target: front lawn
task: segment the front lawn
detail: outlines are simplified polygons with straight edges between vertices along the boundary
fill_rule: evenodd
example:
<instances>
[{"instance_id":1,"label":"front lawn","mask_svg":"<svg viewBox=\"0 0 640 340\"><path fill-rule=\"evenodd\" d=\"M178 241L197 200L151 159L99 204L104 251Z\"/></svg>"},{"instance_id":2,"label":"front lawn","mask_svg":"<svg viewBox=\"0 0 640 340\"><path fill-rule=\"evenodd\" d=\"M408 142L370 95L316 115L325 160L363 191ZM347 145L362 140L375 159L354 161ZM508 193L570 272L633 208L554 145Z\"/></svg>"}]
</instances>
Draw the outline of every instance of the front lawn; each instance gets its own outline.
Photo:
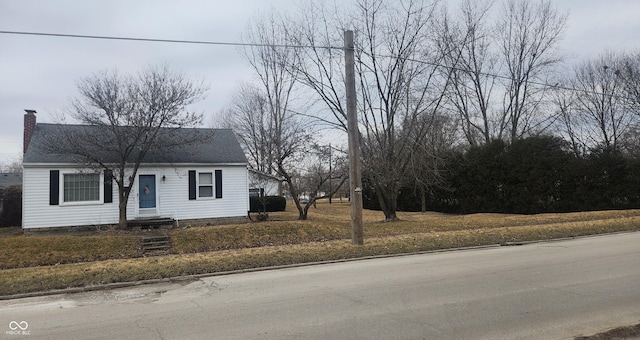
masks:
<instances>
[{"instance_id":1,"label":"front lawn","mask_svg":"<svg viewBox=\"0 0 640 340\"><path fill-rule=\"evenodd\" d=\"M640 210L609 211L531 215L480 214L464 215L451 215L436 213L399 213L401 221L385 224L381 212L364 210L365 246L353 246L350 242L349 204L320 202L317 209L311 208L308 221L296 221L297 213L290 208L285 212L269 214L272 221L234 225L194 227L157 231L171 235L172 247L168 255L144 257L140 247L140 231L123 232L109 231L87 236L67 236L25 235L0 237L0 296L39 291L163 278L332 260L497 244L505 244L625 231L640 231Z\"/></svg>"}]
</instances>

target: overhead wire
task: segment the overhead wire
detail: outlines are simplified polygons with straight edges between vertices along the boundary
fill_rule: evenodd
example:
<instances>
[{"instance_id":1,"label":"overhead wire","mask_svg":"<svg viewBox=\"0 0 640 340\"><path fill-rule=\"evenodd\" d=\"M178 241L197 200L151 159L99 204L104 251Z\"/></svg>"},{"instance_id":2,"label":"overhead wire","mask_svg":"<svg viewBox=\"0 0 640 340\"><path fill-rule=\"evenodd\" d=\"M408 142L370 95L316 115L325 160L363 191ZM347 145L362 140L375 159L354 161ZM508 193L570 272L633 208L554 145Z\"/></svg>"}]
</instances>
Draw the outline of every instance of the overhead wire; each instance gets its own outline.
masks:
<instances>
[{"instance_id":1,"label":"overhead wire","mask_svg":"<svg viewBox=\"0 0 640 340\"><path fill-rule=\"evenodd\" d=\"M470 73L476 73L479 75L487 77L512 81L512 80L516 79L510 76L491 73L488 72L476 71L466 68L455 66L445 65L427 61L410 58L385 55L375 55L378 57L389 58L402 59L431 66L438 68L443 68L455 71L458 71ZM526 83L546 87L552 89L583 93L593 95L601 95L608 96L620 99L629 99L629 98L617 95L577 88L567 86L560 83L551 84L533 80L527 80ZM619 73L615 73L617 77Z\"/></svg>"},{"instance_id":2,"label":"overhead wire","mask_svg":"<svg viewBox=\"0 0 640 340\"><path fill-rule=\"evenodd\" d=\"M61 33L33 32L23 31L0 30L0 34L53 37L64 38L74 38L142 42L169 43L190 44L211 45L245 47L260 47L283 48L308 49L306 48L321 49L344 50L344 47L330 46L302 45L276 44L247 43L243 42L234 42L195 40L171 39L148 38L98 35L69 34ZM558 83L551 84L530 80L527 83L550 88L589 94L612 96L618 98L618 95L614 95L570 87ZM411 58L383 55L375 55L379 57L402 59L435 67L445 68L456 71L471 72L475 71L456 66L447 65ZM515 80L511 76L496 74L485 72L476 72L480 75L499 79L510 80Z\"/></svg>"},{"instance_id":3,"label":"overhead wire","mask_svg":"<svg viewBox=\"0 0 640 340\"><path fill-rule=\"evenodd\" d=\"M275 44L244 43L240 42L228 42L216 41L194 40L168 39L129 37L115 36L89 35L56 33L36 32L0 30L0 34L36 36L52 37L71 38L96 39L103 40L113 40L128 41L149 42L170 43L191 44L214 45L245 47L261 47L294 48L298 49L305 48L339 49L344 49L343 47L323 46L299 45Z\"/></svg>"}]
</instances>

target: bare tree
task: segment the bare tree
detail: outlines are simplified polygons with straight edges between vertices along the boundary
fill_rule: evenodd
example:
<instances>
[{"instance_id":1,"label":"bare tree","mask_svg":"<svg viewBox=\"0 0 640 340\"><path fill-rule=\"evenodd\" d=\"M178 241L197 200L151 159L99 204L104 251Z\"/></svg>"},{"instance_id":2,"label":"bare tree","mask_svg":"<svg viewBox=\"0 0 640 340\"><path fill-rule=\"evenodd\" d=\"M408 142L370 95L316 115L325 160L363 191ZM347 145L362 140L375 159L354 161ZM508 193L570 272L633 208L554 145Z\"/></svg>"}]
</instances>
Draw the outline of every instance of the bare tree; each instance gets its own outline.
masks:
<instances>
[{"instance_id":1,"label":"bare tree","mask_svg":"<svg viewBox=\"0 0 640 340\"><path fill-rule=\"evenodd\" d=\"M594 60L586 61L576 67L572 85L575 90L574 110L580 121L588 129L582 138L589 147L603 146L609 149L618 149L621 140L638 119L629 109L628 102L625 97L625 81L622 75L623 57L612 53L607 53Z\"/></svg>"},{"instance_id":2,"label":"bare tree","mask_svg":"<svg viewBox=\"0 0 640 340\"><path fill-rule=\"evenodd\" d=\"M509 123L510 135L511 140L518 138L537 128L547 120L540 118L542 111L540 107L545 93L549 87L537 83L547 84L549 72L560 60L554 49L561 38L566 24L566 15L562 15L552 6L550 0L541 0L537 3L527 0L507 0L502 14L499 18L496 31L500 52L508 77L505 83L505 93L503 103L503 110Z\"/></svg>"},{"instance_id":3,"label":"bare tree","mask_svg":"<svg viewBox=\"0 0 640 340\"><path fill-rule=\"evenodd\" d=\"M202 140L203 136L196 134L175 134L175 130L185 127L196 126L202 123L202 115L186 111L187 107L203 98L205 86L187 79L183 74L171 71L166 65L162 67L151 67L135 75L121 75L116 72L105 71L82 79L77 84L80 95L72 104L73 110L70 116L83 125L79 128L63 128L48 142L43 143L51 153L74 155L77 161L84 162L87 167L102 168L113 177L104 180L117 182L119 201L119 228L127 228L127 204L137 172L149 152L175 152L177 148Z\"/></svg>"},{"instance_id":4,"label":"bare tree","mask_svg":"<svg viewBox=\"0 0 640 340\"><path fill-rule=\"evenodd\" d=\"M308 197L307 202L303 209L306 216L310 207L315 206L318 200L328 198L340 191L342 187L348 179L348 165L345 151L339 155L331 154L331 146L314 145L308 155L304 173L300 174L298 187L300 188L301 193Z\"/></svg>"},{"instance_id":5,"label":"bare tree","mask_svg":"<svg viewBox=\"0 0 640 340\"><path fill-rule=\"evenodd\" d=\"M618 76L623 78L624 86L624 95L627 101L627 105L629 109L636 114L640 115L640 52L635 52L622 57L619 65Z\"/></svg>"},{"instance_id":6,"label":"bare tree","mask_svg":"<svg viewBox=\"0 0 640 340\"><path fill-rule=\"evenodd\" d=\"M217 114L216 121L216 125L220 127L232 128L238 137L243 148L248 157L249 164L254 170L268 174L274 174L277 172L274 134L276 129L274 121L269 110L268 100L261 90L257 86L247 83L241 85L238 91L232 98L230 107Z\"/></svg>"},{"instance_id":7,"label":"bare tree","mask_svg":"<svg viewBox=\"0 0 640 340\"><path fill-rule=\"evenodd\" d=\"M346 20L339 15L339 9L335 7L328 7L325 1L319 0L308 0L300 9L294 20L289 37L291 45L304 46L305 48L296 49L297 57L297 63L289 65L297 76L298 81L312 91L321 105L314 118L319 122L346 132L347 128L345 77L344 53L342 50L343 42L343 28L347 27Z\"/></svg>"},{"instance_id":8,"label":"bare tree","mask_svg":"<svg viewBox=\"0 0 640 340\"><path fill-rule=\"evenodd\" d=\"M22 171L22 157L19 157L21 158L9 162L9 163L0 164L0 172L15 173L21 173Z\"/></svg>"},{"instance_id":9,"label":"bare tree","mask_svg":"<svg viewBox=\"0 0 640 340\"><path fill-rule=\"evenodd\" d=\"M552 104L555 108L555 114L557 118L555 124L557 127L557 132L564 139L568 141L574 155L577 157L584 155L587 146L583 137L589 135L584 131L585 127L575 109L576 105L576 92L572 89L564 87L556 87L551 94L551 100Z\"/></svg>"},{"instance_id":10,"label":"bare tree","mask_svg":"<svg viewBox=\"0 0 640 340\"><path fill-rule=\"evenodd\" d=\"M336 14L338 9L328 9L320 2L313 2L300 14L296 34L300 45L315 46L299 51L301 59L298 78L313 91L331 114L325 118L326 122L346 130L346 110L343 104L345 91L342 55L330 46L342 46L341 35L343 27L352 27L356 33L356 74L358 85L358 101L360 114L363 173L374 186L386 220L396 220L397 199L400 188L409 177L411 149L415 142L414 138L425 138L428 128L421 116L434 114L441 103L442 89L447 80L438 74L436 65L442 63L442 54L430 48L434 15L438 1L408 0L391 3L379 0L360 0L347 10L348 15L342 17Z\"/></svg>"},{"instance_id":11,"label":"bare tree","mask_svg":"<svg viewBox=\"0 0 640 340\"><path fill-rule=\"evenodd\" d=\"M449 183L447 183L447 157L451 152L458 139L457 133L458 127L458 122L447 115L440 114L421 117L427 120L428 131L425 137L416 136L414 139L416 142L412 149L410 161L410 166L412 178L415 182L415 188L419 193L421 200L421 211L427 211L426 199L428 194L432 193L436 189L440 189L449 187Z\"/></svg>"},{"instance_id":12,"label":"bare tree","mask_svg":"<svg viewBox=\"0 0 640 340\"><path fill-rule=\"evenodd\" d=\"M449 78L440 76L437 65L441 64L444 55L431 47L433 43L429 38L433 35L432 26L437 2L407 1L398 7L388 7L387 3L380 1L361 1L360 6L360 32L356 66L360 83L363 133L362 141L364 173L374 185L378 201L388 221L396 220L397 200L400 188L411 178L411 160L415 145L420 144L428 137L431 119L424 119L438 112L443 100L443 91Z\"/></svg>"},{"instance_id":13,"label":"bare tree","mask_svg":"<svg viewBox=\"0 0 640 340\"><path fill-rule=\"evenodd\" d=\"M299 219L306 219L306 209L300 203L300 182L298 178L304 170L303 161L314 138L301 118L290 111L286 114L274 114L273 110L265 93L266 89L254 85L244 84L232 99L232 105L218 114L218 121L225 121L220 126L231 128L235 131L243 148L248 156L250 166L259 172L284 178L287 184L288 190L294 201L298 201Z\"/></svg>"},{"instance_id":14,"label":"bare tree","mask_svg":"<svg viewBox=\"0 0 640 340\"><path fill-rule=\"evenodd\" d=\"M618 71L618 76L621 77L624 85L623 97L626 104L624 108L634 115L631 118L632 122L630 125L629 130L624 133L623 138L623 148L626 153L637 158L640 156L640 53L639 51L622 56Z\"/></svg>"},{"instance_id":15,"label":"bare tree","mask_svg":"<svg viewBox=\"0 0 640 340\"><path fill-rule=\"evenodd\" d=\"M290 20L274 12L271 12L266 16L251 22L246 32L245 41L258 45L244 49L244 54L258 77L256 104L249 104L259 109L251 113L244 109L243 119L248 119L251 114L257 115L251 128L247 130L245 146L251 143L255 143L252 148L264 150L264 157L256 158L256 162L271 162L267 165L256 165L284 179L287 184L289 192L299 213L299 219L303 220L307 218L307 212L300 202L299 188L296 184L296 174L300 173L296 167L313 141L311 125L305 124L302 118L291 107L294 100L297 81L297 67L291 67L298 64L296 50L283 46L291 41Z\"/></svg>"},{"instance_id":16,"label":"bare tree","mask_svg":"<svg viewBox=\"0 0 640 340\"><path fill-rule=\"evenodd\" d=\"M492 47L494 42L491 32L490 10L493 2L465 0L460 5L460 15L450 16L445 10L439 23L437 45L438 49L445 55L443 62L446 67L442 69L442 73L451 73L450 84L446 91L448 108L459 116L464 137L471 146L489 142L494 138L501 138L506 128L506 113L496 110L495 90L497 79L496 75L499 70L499 60L496 52Z\"/></svg>"},{"instance_id":17,"label":"bare tree","mask_svg":"<svg viewBox=\"0 0 640 340\"><path fill-rule=\"evenodd\" d=\"M560 59L555 50L566 24L566 17L558 13L547 0L536 2L520 0L506 0L500 14L492 13L493 2L464 0L461 4L458 15L443 15L440 24L438 46L446 54L445 65L452 70L451 85L447 91L448 105L460 116L462 132L471 146L495 139L513 139L543 130L552 122L554 116L546 114L545 97L550 87L541 84L549 82L550 72Z\"/></svg>"}]
</instances>

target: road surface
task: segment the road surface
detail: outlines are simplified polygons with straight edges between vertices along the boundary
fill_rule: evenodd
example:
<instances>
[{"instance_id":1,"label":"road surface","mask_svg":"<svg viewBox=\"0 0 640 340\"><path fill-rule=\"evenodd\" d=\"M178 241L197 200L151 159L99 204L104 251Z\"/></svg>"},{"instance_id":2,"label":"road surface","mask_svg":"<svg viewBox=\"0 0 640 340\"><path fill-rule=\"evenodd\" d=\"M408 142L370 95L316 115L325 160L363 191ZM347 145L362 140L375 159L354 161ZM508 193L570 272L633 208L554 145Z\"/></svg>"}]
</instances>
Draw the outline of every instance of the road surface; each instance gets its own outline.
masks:
<instances>
[{"instance_id":1,"label":"road surface","mask_svg":"<svg viewBox=\"0 0 640 340\"><path fill-rule=\"evenodd\" d=\"M111 290L0 301L0 338L17 339L436 339L564 339L583 334L590 334L618 326L635 324L640 321L640 233L621 234L525 245L405 256L202 278L188 283L166 283Z\"/></svg>"}]
</instances>

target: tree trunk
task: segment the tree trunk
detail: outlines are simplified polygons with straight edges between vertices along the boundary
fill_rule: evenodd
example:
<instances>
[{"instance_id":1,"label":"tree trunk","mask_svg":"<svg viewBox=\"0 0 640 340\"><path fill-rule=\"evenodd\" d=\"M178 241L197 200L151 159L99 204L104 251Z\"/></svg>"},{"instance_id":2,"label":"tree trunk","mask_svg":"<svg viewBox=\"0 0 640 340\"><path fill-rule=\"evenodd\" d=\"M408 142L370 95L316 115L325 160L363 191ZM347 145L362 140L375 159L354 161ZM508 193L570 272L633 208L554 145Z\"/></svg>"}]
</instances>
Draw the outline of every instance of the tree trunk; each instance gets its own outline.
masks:
<instances>
[{"instance_id":1,"label":"tree trunk","mask_svg":"<svg viewBox=\"0 0 640 340\"><path fill-rule=\"evenodd\" d=\"M121 198L119 204L119 221L118 228L123 230L128 228L127 219L127 200L123 198L120 194Z\"/></svg>"},{"instance_id":2,"label":"tree trunk","mask_svg":"<svg viewBox=\"0 0 640 340\"><path fill-rule=\"evenodd\" d=\"M426 198L426 191L424 188L420 188L421 198L421 212L425 213L427 209Z\"/></svg>"},{"instance_id":3,"label":"tree trunk","mask_svg":"<svg viewBox=\"0 0 640 340\"><path fill-rule=\"evenodd\" d=\"M292 194L294 202L299 214L298 219L299 220L306 220L307 218L307 209L304 209L300 203L300 200L297 192L293 186L293 182L287 181L290 189L290 193Z\"/></svg>"},{"instance_id":4,"label":"tree trunk","mask_svg":"<svg viewBox=\"0 0 640 340\"><path fill-rule=\"evenodd\" d=\"M396 188L384 188L380 185L376 185L376 193L381 209L385 216L385 222L396 221L398 220L396 213L397 205L397 200L398 194Z\"/></svg>"},{"instance_id":5,"label":"tree trunk","mask_svg":"<svg viewBox=\"0 0 640 340\"><path fill-rule=\"evenodd\" d=\"M393 189L388 193L389 201L388 206L388 210L385 214L385 220L386 222L397 221L399 220L396 213L397 213L397 202L398 194L397 190Z\"/></svg>"},{"instance_id":6,"label":"tree trunk","mask_svg":"<svg viewBox=\"0 0 640 340\"><path fill-rule=\"evenodd\" d=\"M118 193L119 201L118 205L119 209L119 218L118 229L124 230L128 228L127 217L127 206L128 200L130 193L130 187L125 187L120 184L124 182L124 177L123 175L118 183Z\"/></svg>"},{"instance_id":7,"label":"tree trunk","mask_svg":"<svg viewBox=\"0 0 640 340\"><path fill-rule=\"evenodd\" d=\"M390 222L397 221L399 220L397 216L395 209L394 211L389 211L385 212L385 222Z\"/></svg>"},{"instance_id":8,"label":"tree trunk","mask_svg":"<svg viewBox=\"0 0 640 340\"><path fill-rule=\"evenodd\" d=\"M307 204L304 208L299 211L298 221L299 220L307 220L308 216L308 210L309 204Z\"/></svg>"}]
</instances>

